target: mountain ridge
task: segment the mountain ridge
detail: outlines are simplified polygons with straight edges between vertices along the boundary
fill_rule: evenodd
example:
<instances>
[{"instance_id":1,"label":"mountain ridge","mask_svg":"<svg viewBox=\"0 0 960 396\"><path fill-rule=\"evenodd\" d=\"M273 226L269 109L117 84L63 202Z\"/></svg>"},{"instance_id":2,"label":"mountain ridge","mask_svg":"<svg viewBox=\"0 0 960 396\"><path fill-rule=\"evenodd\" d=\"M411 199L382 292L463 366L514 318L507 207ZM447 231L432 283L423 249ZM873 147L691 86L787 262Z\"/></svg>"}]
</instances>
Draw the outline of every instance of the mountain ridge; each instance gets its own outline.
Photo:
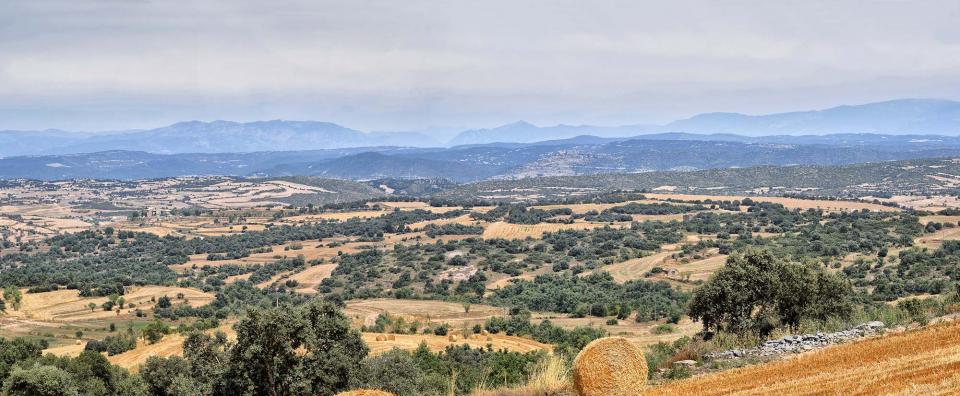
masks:
<instances>
[{"instance_id":1,"label":"mountain ridge","mask_svg":"<svg viewBox=\"0 0 960 396\"><path fill-rule=\"evenodd\" d=\"M858 105L846 105L817 110L751 115L736 113L704 113L662 125L629 125L615 126L569 125L539 126L522 120L491 128L468 129L452 135L449 129L434 128L421 131L365 132L326 121L273 120L246 122L224 121L184 121L157 128L101 132L70 132L59 130L29 131L0 131L0 157L53 154L90 153L111 150L143 151L166 154L317 150L376 146L433 147L453 147L490 144L520 144L537 143L549 145L553 141L573 139L596 142L600 139L642 138L651 134L659 138L670 136L686 140L716 140L749 141L756 138L804 143L823 140L822 136L878 134L927 136L952 138L960 135L960 102L942 99L897 99Z\"/></svg>"}]
</instances>

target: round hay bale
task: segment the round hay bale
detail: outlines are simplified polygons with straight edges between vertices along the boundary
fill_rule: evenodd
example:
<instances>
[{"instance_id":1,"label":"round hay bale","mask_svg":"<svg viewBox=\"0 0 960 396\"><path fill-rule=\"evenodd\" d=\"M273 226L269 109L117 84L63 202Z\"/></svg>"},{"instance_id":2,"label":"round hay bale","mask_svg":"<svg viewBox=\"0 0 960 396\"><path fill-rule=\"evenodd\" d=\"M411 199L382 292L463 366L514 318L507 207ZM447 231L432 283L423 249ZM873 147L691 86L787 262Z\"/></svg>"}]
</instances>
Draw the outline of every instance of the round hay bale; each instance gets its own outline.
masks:
<instances>
[{"instance_id":1,"label":"round hay bale","mask_svg":"<svg viewBox=\"0 0 960 396\"><path fill-rule=\"evenodd\" d=\"M608 337L595 340L588 344L576 357L573 364L573 377L574 385L580 396L623 396L641 394L647 381L648 369L642 350L623 337Z\"/></svg>"},{"instance_id":2,"label":"round hay bale","mask_svg":"<svg viewBox=\"0 0 960 396\"><path fill-rule=\"evenodd\" d=\"M395 396L392 393L380 390L356 389L358 390L352 390L339 393L335 396Z\"/></svg>"},{"instance_id":3,"label":"round hay bale","mask_svg":"<svg viewBox=\"0 0 960 396\"><path fill-rule=\"evenodd\" d=\"M448 340L451 342L456 342L457 340L457 336L453 334L451 334L448 336Z\"/></svg>"},{"instance_id":4,"label":"round hay bale","mask_svg":"<svg viewBox=\"0 0 960 396\"><path fill-rule=\"evenodd\" d=\"M385 339L387 338L382 335L377 335L375 339L375 340L379 342L383 341L387 340Z\"/></svg>"},{"instance_id":5,"label":"round hay bale","mask_svg":"<svg viewBox=\"0 0 960 396\"><path fill-rule=\"evenodd\" d=\"M396 340L396 336L394 334L390 334L386 336L387 340L391 341L395 341Z\"/></svg>"},{"instance_id":6,"label":"round hay bale","mask_svg":"<svg viewBox=\"0 0 960 396\"><path fill-rule=\"evenodd\" d=\"M482 334L484 336L489 336L490 334L487 330L483 329L485 330L482 330L480 334Z\"/></svg>"}]
</instances>

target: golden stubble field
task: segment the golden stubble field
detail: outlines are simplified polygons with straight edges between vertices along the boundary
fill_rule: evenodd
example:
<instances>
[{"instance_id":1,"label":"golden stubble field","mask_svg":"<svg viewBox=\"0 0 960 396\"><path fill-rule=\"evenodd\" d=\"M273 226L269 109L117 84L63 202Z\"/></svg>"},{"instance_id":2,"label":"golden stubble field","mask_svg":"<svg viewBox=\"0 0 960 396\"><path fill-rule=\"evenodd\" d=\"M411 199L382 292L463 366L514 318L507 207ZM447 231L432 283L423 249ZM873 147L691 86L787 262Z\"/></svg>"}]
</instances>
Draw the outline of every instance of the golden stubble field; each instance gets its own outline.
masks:
<instances>
[{"instance_id":1,"label":"golden stubble field","mask_svg":"<svg viewBox=\"0 0 960 396\"><path fill-rule=\"evenodd\" d=\"M486 239L493 239L497 238L510 239L538 238L543 236L546 232L556 232L562 230L586 230L608 226L610 223L576 222L571 224L553 223L525 224L513 224L500 221L487 224L482 235ZM620 227L629 226L629 224L623 223L617 223L611 227Z\"/></svg>"},{"instance_id":2,"label":"golden stubble field","mask_svg":"<svg viewBox=\"0 0 960 396\"><path fill-rule=\"evenodd\" d=\"M473 348L485 348L489 345L495 350L504 349L517 352L529 352L539 350L550 351L553 347L548 344L543 344L527 338L497 334L484 335L480 334L468 334L470 338L464 338L462 332L456 331L444 336L417 334L396 334L362 333L362 338L368 346L372 355L378 355L396 348L407 350L414 350L424 343L432 352L442 351L450 346L461 346L465 344ZM379 335L382 340L377 340Z\"/></svg>"},{"instance_id":3,"label":"golden stubble field","mask_svg":"<svg viewBox=\"0 0 960 396\"><path fill-rule=\"evenodd\" d=\"M960 322L955 321L843 345L835 346L766 364L746 367L675 382L652 388L644 394L655 395L856 395L898 394L903 395L954 395L960 393Z\"/></svg>"},{"instance_id":4,"label":"golden stubble field","mask_svg":"<svg viewBox=\"0 0 960 396\"><path fill-rule=\"evenodd\" d=\"M465 328L484 321L490 317L507 315L506 309L482 304L471 304L468 309L461 303L431 300L410 300L382 298L378 299L352 300L346 302L344 312L353 322L356 326L365 325L370 326L374 324L378 315L385 314L404 317L408 323L419 320L424 323L433 323L437 324L448 323L454 328Z\"/></svg>"},{"instance_id":5,"label":"golden stubble field","mask_svg":"<svg viewBox=\"0 0 960 396\"><path fill-rule=\"evenodd\" d=\"M143 286L141 287L131 287L123 297L126 301L127 307L119 311L105 311L99 306L108 301L108 297L81 297L78 290L62 290L40 293L26 293L26 289L22 290L23 300L19 310L7 309L7 315L11 317L49 322L61 322L65 323L78 321L116 318L121 316L125 317L133 313L134 309L151 310L154 304L154 300L163 296L168 296L176 303L183 302L195 307L205 305L212 301L214 296L196 289L176 287L158 286ZM87 305L91 303L95 304L97 308L92 309ZM176 298L179 294L183 294L183 301ZM135 304L135 308L129 308L130 303Z\"/></svg>"},{"instance_id":6,"label":"golden stubble field","mask_svg":"<svg viewBox=\"0 0 960 396\"><path fill-rule=\"evenodd\" d=\"M873 211L900 211L900 209L877 204L851 201L814 200L779 197L744 196L702 195L649 193L644 195L649 198L660 200L666 200L671 199L688 201L703 200L709 199L714 200L742 200L746 198L759 202L769 202L781 204L788 208L805 209L822 209L826 211L848 211L866 209Z\"/></svg>"}]
</instances>

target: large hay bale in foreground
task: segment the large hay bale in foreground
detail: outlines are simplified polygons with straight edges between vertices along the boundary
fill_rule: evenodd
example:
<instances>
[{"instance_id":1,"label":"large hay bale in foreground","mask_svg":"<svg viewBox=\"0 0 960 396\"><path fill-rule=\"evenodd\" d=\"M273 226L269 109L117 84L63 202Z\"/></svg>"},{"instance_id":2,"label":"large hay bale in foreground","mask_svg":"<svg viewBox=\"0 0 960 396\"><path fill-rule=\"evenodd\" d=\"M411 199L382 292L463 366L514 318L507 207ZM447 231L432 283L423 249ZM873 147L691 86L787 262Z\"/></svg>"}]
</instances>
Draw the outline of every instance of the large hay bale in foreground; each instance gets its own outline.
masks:
<instances>
[{"instance_id":1,"label":"large hay bale in foreground","mask_svg":"<svg viewBox=\"0 0 960 396\"><path fill-rule=\"evenodd\" d=\"M385 339L387 338L382 335L378 335L375 337L375 341L381 342L387 340Z\"/></svg>"},{"instance_id":2,"label":"large hay bale in foreground","mask_svg":"<svg viewBox=\"0 0 960 396\"><path fill-rule=\"evenodd\" d=\"M394 396L392 393L380 390L357 389L357 390L346 391L337 394L336 396Z\"/></svg>"},{"instance_id":3,"label":"large hay bale in foreground","mask_svg":"<svg viewBox=\"0 0 960 396\"><path fill-rule=\"evenodd\" d=\"M457 336L453 334L451 334L448 336L448 340L451 342L456 342L457 340Z\"/></svg>"},{"instance_id":4,"label":"large hay bale in foreground","mask_svg":"<svg viewBox=\"0 0 960 396\"><path fill-rule=\"evenodd\" d=\"M573 365L573 377L574 385L580 396L619 396L636 395L641 393L647 380L648 369L642 350L623 337L608 337L595 340L587 345L577 356Z\"/></svg>"}]
</instances>

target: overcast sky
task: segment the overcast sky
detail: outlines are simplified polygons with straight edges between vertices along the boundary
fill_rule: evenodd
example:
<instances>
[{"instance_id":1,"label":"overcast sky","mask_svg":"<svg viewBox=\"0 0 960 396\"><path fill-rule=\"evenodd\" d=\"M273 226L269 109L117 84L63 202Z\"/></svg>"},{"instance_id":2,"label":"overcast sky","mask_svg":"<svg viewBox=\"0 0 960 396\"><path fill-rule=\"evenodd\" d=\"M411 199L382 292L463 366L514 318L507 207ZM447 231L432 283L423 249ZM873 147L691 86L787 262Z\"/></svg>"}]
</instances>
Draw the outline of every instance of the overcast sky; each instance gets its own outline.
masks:
<instances>
[{"instance_id":1,"label":"overcast sky","mask_svg":"<svg viewBox=\"0 0 960 396\"><path fill-rule=\"evenodd\" d=\"M732 111L754 114L825 107L907 97L960 98L960 1L518 1L270 1L4 0L0 2L0 129L39 129L96 130L155 127L183 120L305 119L330 121L365 130L395 130L439 126L491 127L523 118L538 124L620 124L659 123L701 112Z\"/></svg>"}]
</instances>

